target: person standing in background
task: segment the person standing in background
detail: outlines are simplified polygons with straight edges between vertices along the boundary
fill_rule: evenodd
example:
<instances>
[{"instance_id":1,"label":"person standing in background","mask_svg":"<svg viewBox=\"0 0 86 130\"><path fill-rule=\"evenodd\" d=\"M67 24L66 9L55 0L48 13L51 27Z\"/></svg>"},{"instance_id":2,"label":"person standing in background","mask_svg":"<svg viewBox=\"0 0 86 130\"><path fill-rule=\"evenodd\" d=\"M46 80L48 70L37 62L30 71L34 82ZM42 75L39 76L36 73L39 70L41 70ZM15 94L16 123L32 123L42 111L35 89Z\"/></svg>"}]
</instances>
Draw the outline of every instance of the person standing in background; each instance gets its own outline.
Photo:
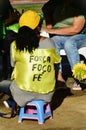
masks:
<instances>
[{"instance_id":1,"label":"person standing in background","mask_svg":"<svg viewBox=\"0 0 86 130\"><path fill-rule=\"evenodd\" d=\"M10 51L10 45L5 42L6 34L6 29L5 20L9 18L7 17L9 17L11 12L13 12L13 9L11 5L9 0L0 0L0 53L2 56L2 72L1 81L3 79L7 79L8 75L8 64L11 64L7 62L10 60L8 60Z\"/></svg>"},{"instance_id":2,"label":"person standing in background","mask_svg":"<svg viewBox=\"0 0 86 130\"><path fill-rule=\"evenodd\" d=\"M9 26L16 22L17 24L20 16L20 15L18 11L12 7L12 6L9 0L0 0L0 53L2 56L2 73L1 80L3 80L9 78L11 73L10 57L10 43L13 42L11 41L15 39L16 35L16 34L12 29L11 31L7 30L7 26Z\"/></svg>"}]
</instances>

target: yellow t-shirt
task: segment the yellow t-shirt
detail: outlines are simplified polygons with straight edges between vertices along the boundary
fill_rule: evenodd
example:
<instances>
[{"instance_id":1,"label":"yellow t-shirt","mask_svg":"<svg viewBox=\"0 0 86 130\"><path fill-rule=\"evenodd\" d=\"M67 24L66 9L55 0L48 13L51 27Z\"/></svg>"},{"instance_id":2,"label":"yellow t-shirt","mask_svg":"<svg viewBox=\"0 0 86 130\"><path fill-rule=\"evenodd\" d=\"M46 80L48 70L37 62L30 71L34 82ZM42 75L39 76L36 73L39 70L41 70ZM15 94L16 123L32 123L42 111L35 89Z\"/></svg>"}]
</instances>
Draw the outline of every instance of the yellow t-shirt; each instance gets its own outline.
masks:
<instances>
[{"instance_id":1,"label":"yellow t-shirt","mask_svg":"<svg viewBox=\"0 0 86 130\"><path fill-rule=\"evenodd\" d=\"M12 76L11 78L16 82L20 89L27 91L29 91L41 93L47 93L53 91L55 84L55 74L54 65L55 63L59 63L61 61L61 57L57 55L57 53L55 49L54 48L44 49L37 49L33 50L33 53L29 53L29 52L25 50L20 52L19 50L16 50L16 45L15 40L12 44L12 56L15 63L14 70L12 74Z\"/></svg>"}]
</instances>

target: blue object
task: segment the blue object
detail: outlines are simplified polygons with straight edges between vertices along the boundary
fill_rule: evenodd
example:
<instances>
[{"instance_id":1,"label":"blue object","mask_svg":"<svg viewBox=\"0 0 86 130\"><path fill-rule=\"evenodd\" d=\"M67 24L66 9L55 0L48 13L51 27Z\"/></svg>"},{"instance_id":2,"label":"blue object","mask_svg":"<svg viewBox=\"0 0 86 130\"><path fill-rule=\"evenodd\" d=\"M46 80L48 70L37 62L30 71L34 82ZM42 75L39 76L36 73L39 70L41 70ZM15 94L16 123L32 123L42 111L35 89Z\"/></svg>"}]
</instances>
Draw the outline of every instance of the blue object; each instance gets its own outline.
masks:
<instances>
[{"instance_id":1,"label":"blue object","mask_svg":"<svg viewBox=\"0 0 86 130\"><path fill-rule=\"evenodd\" d=\"M5 100L5 104L4 102L5 106L7 104L6 108L7 106L11 108L11 112L5 113L1 113L0 111L0 117L7 118L11 118L15 116L16 115L15 112L16 108L16 104L14 100L13 102L13 100L9 98L10 99Z\"/></svg>"},{"instance_id":2,"label":"blue object","mask_svg":"<svg viewBox=\"0 0 86 130\"><path fill-rule=\"evenodd\" d=\"M45 119L49 118L52 119L52 114L51 110L50 105L49 103L46 103L42 100L35 100L30 102L29 102L25 105L27 106L21 107L20 108L19 117L18 118L18 122L21 123L22 119L31 119L38 120L39 125L40 124L43 124Z\"/></svg>"}]
</instances>

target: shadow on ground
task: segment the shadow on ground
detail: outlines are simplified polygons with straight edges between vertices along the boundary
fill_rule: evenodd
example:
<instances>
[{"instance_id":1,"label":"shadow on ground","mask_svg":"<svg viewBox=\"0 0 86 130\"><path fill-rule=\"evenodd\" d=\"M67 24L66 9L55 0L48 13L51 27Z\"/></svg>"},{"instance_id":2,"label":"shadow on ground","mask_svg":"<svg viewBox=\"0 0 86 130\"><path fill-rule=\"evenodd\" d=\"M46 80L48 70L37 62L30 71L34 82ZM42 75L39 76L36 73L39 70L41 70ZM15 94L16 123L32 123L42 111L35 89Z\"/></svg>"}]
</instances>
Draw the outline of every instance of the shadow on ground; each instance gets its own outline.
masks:
<instances>
[{"instance_id":1,"label":"shadow on ground","mask_svg":"<svg viewBox=\"0 0 86 130\"><path fill-rule=\"evenodd\" d=\"M67 87L63 87L61 88L56 88L56 90L52 98L51 105L51 107L52 111L58 108L62 103L67 96L72 96L73 94L71 91L71 89Z\"/></svg>"}]
</instances>

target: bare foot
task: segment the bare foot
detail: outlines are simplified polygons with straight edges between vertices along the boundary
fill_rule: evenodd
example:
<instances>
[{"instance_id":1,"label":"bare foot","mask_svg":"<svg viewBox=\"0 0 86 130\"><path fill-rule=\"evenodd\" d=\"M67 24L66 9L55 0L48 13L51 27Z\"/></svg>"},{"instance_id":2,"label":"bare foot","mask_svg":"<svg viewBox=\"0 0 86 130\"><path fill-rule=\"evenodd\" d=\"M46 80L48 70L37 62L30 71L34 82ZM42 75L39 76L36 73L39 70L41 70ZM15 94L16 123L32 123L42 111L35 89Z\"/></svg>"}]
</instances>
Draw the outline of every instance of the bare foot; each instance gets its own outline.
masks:
<instances>
[{"instance_id":1,"label":"bare foot","mask_svg":"<svg viewBox=\"0 0 86 130\"><path fill-rule=\"evenodd\" d=\"M62 76L62 73L60 72L58 72L57 80L64 82L65 82L65 81Z\"/></svg>"}]
</instances>

